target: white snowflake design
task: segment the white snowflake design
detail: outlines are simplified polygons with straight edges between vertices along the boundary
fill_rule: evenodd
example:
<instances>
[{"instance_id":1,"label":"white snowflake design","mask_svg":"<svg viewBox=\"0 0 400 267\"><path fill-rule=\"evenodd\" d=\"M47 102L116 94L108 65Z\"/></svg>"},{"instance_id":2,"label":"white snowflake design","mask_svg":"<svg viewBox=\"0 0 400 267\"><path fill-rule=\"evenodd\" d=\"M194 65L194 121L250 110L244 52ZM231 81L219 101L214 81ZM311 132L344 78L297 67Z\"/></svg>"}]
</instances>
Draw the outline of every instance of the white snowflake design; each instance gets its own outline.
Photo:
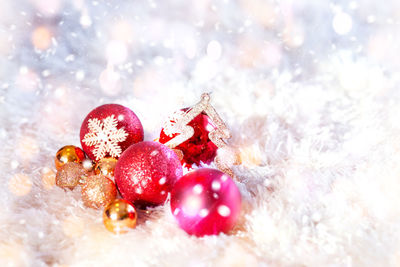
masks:
<instances>
[{"instance_id":1,"label":"white snowflake design","mask_svg":"<svg viewBox=\"0 0 400 267\"><path fill-rule=\"evenodd\" d=\"M179 132L179 121L185 116L186 112L179 110L170 115L166 121L163 126L163 130L166 135L170 137L172 137L175 133Z\"/></svg>"},{"instance_id":2,"label":"white snowflake design","mask_svg":"<svg viewBox=\"0 0 400 267\"><path fill-rule=\"evenodd\" d=\"M122 148L117 144L126 140L128 133L123 129L117 129L118 120L112 115L105 118L102 122L98 118L89 119L88 123L88 127L90 132L85 135L82 141L88 146L95 146L93 153L98 161L101 159L108 153L115 158L120 156L122 152Z\"/></svg>"}]
</instances>

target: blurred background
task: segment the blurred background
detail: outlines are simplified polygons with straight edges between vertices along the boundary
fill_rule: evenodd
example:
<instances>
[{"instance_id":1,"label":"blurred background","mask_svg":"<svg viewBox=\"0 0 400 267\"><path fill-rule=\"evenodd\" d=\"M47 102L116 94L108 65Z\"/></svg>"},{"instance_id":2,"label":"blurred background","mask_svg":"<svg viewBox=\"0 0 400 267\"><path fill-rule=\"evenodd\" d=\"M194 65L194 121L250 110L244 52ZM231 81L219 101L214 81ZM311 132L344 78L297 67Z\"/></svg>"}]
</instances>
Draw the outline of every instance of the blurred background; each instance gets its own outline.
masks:
<instances>
[{"instance_id":1,"label":"blurred background","mask_svg":"<svg viewBox=\"0 0 400 267\"><path fill-rule=\"evenodd\" d=\"M336 261L339 266L375 263L395 264L399 259L396 242L380 231L369 238L361 233L361 244L376 249L372 244L378 242L383 250L393 251L391 255L362 260L363 248L347 242L342 228L334 227L336 221L326 226L331 237L311 231L305 233L308 239L295 248L289 246L303 228L303 221L321 221L330 206L338 203L335 196L330 204L318 201L335 187L347 199L355 199L368 208L349 221L346 201L334 217L341 218L350 226L372 217L368 230L384 229L383 221L387 220L396 236L398 208L394 207L397 199L398 179L393 173L378 185L364 187L367 183L356 175L360 163L364 164L363 174L372 169L371 177L387 167L371 164L397 158L398 138L393 136L398 132L399 92L400 1L348 0L327 1L287 0L204 0L200 1L168 0L107 1L97 0L1 0L0 5L0 178L3 185L0 195L3 210L0 214L1 255L9 257L6 261L35 266L60 264L60 258L80 266L82 257L96 261L98 254L81 254L69 257L81 236L71 233L84 232L81 221L75 222L84 209L80 207L76 195L68 193L66 199L58 200L63 194L54 189L54 155L58 148L68 144L79 145L79 131L82 120L93 107L107 103L119 103L130 107L143 122L146 140L157 138L165 117L178 109L192 105L198 101L202 92L212 92L213 104L235 134L231 142L240 148L242 163L236 170L241 178L243 193L265 192L248 208L248 223L243 223L244 244L248 249L246 263L318 265ZM271 196L271 187L286 196L294 209L278 211L281 217L265 216L257 225L259 215L250 213L266 210L264 196ZM290 220L288 213L300 223L288 227L295 232L276 226L271 222ZM303 250L308 242L318 247L321 240L328 240L328 249ZM73 213L72 229L59 227ZM289 186L281 180L294 176L300 178ZM95 211L87 211L86 220L99 217ZM362 191L342 190L343 183ZM207 241L211 249L223 244ZM311 251L320 257L304 258ZM199 263L218 258L205 258L200 256ZM272 215L279 202L267 212ZM288 242L271 249L283 239ZM149 265L149 258L144 258L142 264ZM273 228L261 230L264 224ZM196 254L208 253L199 249ZM321 177L316 183L312 177ZM62 245L58 242L70 238Z\"/></svg>"}]
</instances>

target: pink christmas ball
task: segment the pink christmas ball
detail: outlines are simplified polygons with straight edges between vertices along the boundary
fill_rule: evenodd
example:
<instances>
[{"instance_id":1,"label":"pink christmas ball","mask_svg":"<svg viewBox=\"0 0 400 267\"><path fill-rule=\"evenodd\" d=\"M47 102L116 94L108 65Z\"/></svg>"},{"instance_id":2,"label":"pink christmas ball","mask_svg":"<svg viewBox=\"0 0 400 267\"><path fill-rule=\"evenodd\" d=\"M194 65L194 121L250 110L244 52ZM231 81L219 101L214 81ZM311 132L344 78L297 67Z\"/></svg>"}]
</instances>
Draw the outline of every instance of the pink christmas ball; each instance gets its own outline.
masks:
<instances>
[{"instance_id":1,"label":"pink christmas ball","mask_svg":"<svg viewBox=\"0 0 400 267\"><path fill-rule=\"evenodd\" d=\"M231 178L219 170L205 168L198 169L185 175L176 182L171 194L171 210L180 227L189 234L197 236L212 235L216 235L222 232L226 233L232 229L236 222L240 214L241 200L240 192Z\"/></svg>"},{"instance_id":2,"label":"pink christmas ball","mask_svg":"<svg viewBox=\"0 0 400 267\"><path fill-rule=\"evenodd\" d=\"M158 205L164 203L176 180L182 176L182 167L180 161L175 152L164 145L156 142L148 141L144 141L130 146L120 157L116 165L114 173L117 186L123 198L140 206Z\"/></svg>"},{"instance_id":3,"label":"pink christmas ball","mask_svg":"<svg viewBox=\"0 0 400 267\"><path fill-rule=\"evenodd\" d=\"M82 147L86 154L93 160L97 161L107 156L117 158L131 145L138 142L143 141L143 128L139 119L133 111L126 107L116 104L106 104L96 108L90 112L84 120L81 127L80 134L80 139Z\"/></svg>"}]
</instances>

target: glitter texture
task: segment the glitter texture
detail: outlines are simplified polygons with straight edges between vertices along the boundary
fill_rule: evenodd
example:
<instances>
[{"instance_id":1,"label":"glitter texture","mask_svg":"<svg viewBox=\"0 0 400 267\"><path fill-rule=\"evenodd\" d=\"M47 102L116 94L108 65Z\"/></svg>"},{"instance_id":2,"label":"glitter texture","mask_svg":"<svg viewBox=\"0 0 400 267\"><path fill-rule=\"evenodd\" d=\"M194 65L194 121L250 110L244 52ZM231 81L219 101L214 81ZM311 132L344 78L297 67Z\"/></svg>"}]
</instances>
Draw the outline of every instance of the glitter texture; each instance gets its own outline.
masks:
<instances>
[{"instance_id":1,"label":"glitter texture","mask_svg":"<svg viewBox=\"0 0 400 267\"><path fill-rule=\"evenodd\" d=\"M62 188L68 188L72 189L77 186L82 178L83 177L88 175L87 171L84 168L80 163L73 162L69 162L60 167L61 168L57 171L56 178L56 185Z\"/></svg>"},{"instance_id":2,"label":"glitter texture","mask_svg":"<svg viewBox=\"0 0 400 267\"><path fill-rule=\"evenodd\" d=\"M82 148L91 159L95 160L99 160L104 157L108 156L119 157L121 153L132 144L143 140L143 128L139 119L133 111L121 105L115 104L107 104L98 107L91 111L84 120L81 127L80 136Z\"/></svg>"},{"instance_id":3,"label":"glitter texture","mask_svg":"<svg viewBox=\"0 0 400 267\"><path fill-rule=\"evenodd\" d=\"M182 166L176 154L170 149L164 145L156 142L146 141L131 145L121 156L117 163L115 170L115 180L122 197L136 204L143 205L156 205L164 203L166 199L176 180L182 176Z\"/></svg>"},{"instance_id":4,"label":"glitter texture","mask_svg":"<svg viewBox=\"0 0 400 267\"><path fill-rule=\"evenodd\" d=\"M83 203L88 207L94 208L96 209L107 206L110 203L116 198L117 194L117 190L115 184L111 180L106 177L102 175L92 175L87 178L85 182L82 186L82 192L81 190L82 199Z\"/></svg>"}]
</instances>

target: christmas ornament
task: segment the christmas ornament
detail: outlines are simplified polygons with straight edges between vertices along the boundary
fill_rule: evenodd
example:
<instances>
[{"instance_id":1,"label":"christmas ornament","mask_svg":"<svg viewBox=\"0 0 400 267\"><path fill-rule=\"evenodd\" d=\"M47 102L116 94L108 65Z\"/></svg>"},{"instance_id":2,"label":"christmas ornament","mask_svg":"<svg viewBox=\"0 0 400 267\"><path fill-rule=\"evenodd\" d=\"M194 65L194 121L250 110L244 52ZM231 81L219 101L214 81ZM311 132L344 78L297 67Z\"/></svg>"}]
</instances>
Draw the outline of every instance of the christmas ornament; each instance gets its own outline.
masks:
<instances>
[{"instance_id":1,"label":"christmas ornament","mask_svg":"<svg viewBox=\"0 0 400 267\"><path fill-rule=\"evenodd\" d=\"M110 157L105 157L97 162L94 169L95 174L101 174L108 177L113 177L114 175L114 171L117 161L117 159Z\"/></svg>"},{"instance_id":2,"label":"christmas ornament","mask_svg":"<svg viewBox=\"0 0 400 267\"><path fill-rule=\"evenodd\" d=\"M156 205L164 203L176 180L182 176L182 166L176 154L170 149L164 145L156 142L148 141L144 141L133 145L124 152L119 159L115 168L115 181L123 198L139 205Z\"/></svg>"},{"instance_id":3,"label":"christmas ornament","mask_svg":"<svg viewBox=\"0 0 400 267\"><path fill-rule=\"evenodd\" d=\"M81 163L85 170L87 170L89 172L93 171L93 170L95 166L95 162L88 158L85 159L81 162L83 163Z\"/></svg>"},{"instance_id":4,"label":"christmas ornament","mask_svg":"<svg viewBox=\"0 0 400 267\"><path fill-rule=\"evenodd\" d=\"M88 207L95 208L105 207L115 199L117 195L117 190L115 184L108 178L102 175L90 175L86 180L82 186L82 191L81 191L83 203Z\"/></svg>"},{"instance_id":5,"label":"christmas ornament","mask_svg":"<svg viewBox=\"0 0 400 267\"><path fill-rule=\"evenodd\" d=\"M125 200L121 199L116 199L108 205L105 209L103 215L103 222L107 230L117 234L124 233L136 226L137 214L135 207L129 202Z\"/></svg>"},{"instance_id":6,"label":"christmas ornament","mask_svg":"<svg viewBox=\"0 0 400 267\"><path fill-rule=\"evenodd\" d=\"M189 234L198 236L211 235L215 235L224 232L226 233L232 229L236 222L239 216L241 203L241 198L239 190L233 181L229 176L218 170L205 168L198 169L185 175L175 183L174 187L171 193L171 210L180 227Z\"/></svg>"},{"instance_id":7,"label":"christmas ornament","mask_svg":"<svg viewBox=\"0 0 400 267\"><path fill-rule=\"evenodd\" d=\"M215 160L218 168L222 171L232 176L234 175L231 169L232 162L226 162L222 156L218 156L217 152L217 148L224 148L228 146L223 139L229 139L231 136L230 132L211 104L210 103L210 94L204 93L200 102L191 108L184 109L175 113L165 124L160 134L159 142L164 144L173 149L181 150L183 155L183 162L190 168L193 164L200 165L201 162L208 164Z\"/></svg>"},{"instance_id":8,"label":"christmas ornament","mask_svg":"<svg viewBox=\"0 0 400 267\"><path fill-rule=\"evenodd\" d=\"M143 140L143 128L140 121L133 111L121 105L115 104L107 104L98 107L91 111L83 121L80 132L80 138L82 147L86 154L92 159L97 161L107 156L118 158L124 150L128 148L132 144L139 142Z\"/></svg>"},{"instance_id":9,"label":"christmas ornament","mask_svg":"<svg viewBox=\"0 0 400 267\"><path fill-rule=\"evenodd\" d=\"M82 149L72 145L68 145L63 147L57 151L55 159L55 165L57 170L58 170L65 164L69 162L75 162L80 163L85 159L85 155Z\"/></svg>"},{"instance_id":10,"label":"christmas ornament","mask_svg":"<svg viewBox=\"0 0 400 267\"><path fill-rule=\"evenodd\" d=\"M195 117L188 124L193 130L193 135L185 141L175 147L176 151L181 151L182 155L182 162L186 167L191 168L193 164L200 165L201 163L210 164L215 158L218 147L212 142L208 136L211 130L216 129L209 117L205 113L201 113ZM176 112L168 119L168 123L165 124L160 134L159 142L166 144L172 139L180 134L174 132L173 127L177 121L184 116L188 109L183 109L183 110Z\"/></svg>"},{"instance_id":11,"label":"christmas ornament","mask_svg":"<svg viewBox=\"0 0 400 267\"><path fill-rule=\"evenodd\" d=\"M62 188L67 188L72 189L78 185L82 179L84 179L88 174L87 172L80 163L73 162L69 162L60 167L61 168L57 171L56 178L56 185Z\"/></svg>"}]
</instances>

